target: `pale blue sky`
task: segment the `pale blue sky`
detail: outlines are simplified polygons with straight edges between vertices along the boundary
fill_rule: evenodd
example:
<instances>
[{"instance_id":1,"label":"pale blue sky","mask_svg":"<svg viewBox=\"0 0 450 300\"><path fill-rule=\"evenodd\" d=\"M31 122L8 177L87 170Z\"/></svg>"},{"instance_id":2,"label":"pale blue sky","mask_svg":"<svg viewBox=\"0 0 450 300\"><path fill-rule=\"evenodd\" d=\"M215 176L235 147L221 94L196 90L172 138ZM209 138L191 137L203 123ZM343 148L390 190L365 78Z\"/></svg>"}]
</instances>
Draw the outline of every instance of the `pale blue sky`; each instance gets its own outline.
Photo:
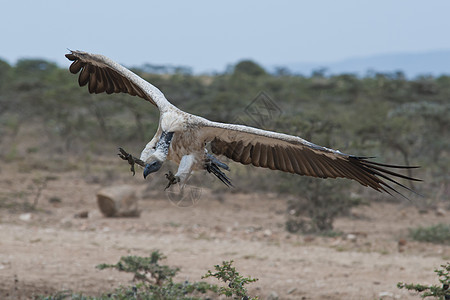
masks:
<instances>
[{"instance_id":1,"label":"pale blue sky","mask_svg":"<svg viewBox=\"0 0 450 300\"><path fill-rule=\"evenodd\" d=\"M351 57L398 52L417 52L450 49L450 1L439 0L417 1L413 0L349 1L235 1L102 1L87 0L73 1L54 0L44 1L16 1L8 0L0 3L0 57L14 64L17 59L27 57L50 59L63 66L69 65L64 56L68 48L104 54L127 66L140 65L144 63L184 65L193 67L195 71L214 70L222 71L226 65L244 58L251 58L264 65L294 62L331 62Z\"/></svg>"}]
</instances>

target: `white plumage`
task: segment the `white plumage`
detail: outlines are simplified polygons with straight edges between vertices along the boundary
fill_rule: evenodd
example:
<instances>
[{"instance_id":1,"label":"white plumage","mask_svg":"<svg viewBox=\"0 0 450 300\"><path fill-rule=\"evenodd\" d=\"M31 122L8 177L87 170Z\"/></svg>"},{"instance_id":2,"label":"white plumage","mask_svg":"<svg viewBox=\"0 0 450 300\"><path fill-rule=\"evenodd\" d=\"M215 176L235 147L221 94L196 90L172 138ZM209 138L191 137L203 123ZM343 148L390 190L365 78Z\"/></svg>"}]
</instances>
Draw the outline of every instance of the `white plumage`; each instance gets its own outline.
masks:
<instances>
[{"instance_id":1,"label":"white plumage","mask_svg":"<svg viewBox=\"0 0 450 300\"><path fill-rule=\"evenodd\" d=\"M144 175L158 170L163 162L168 159L180 164L178 171L174 178L169 179L170 183L184 182L191 172L196 169L206 169L214 174L227 185L232 185L220 168L228 168L205 150L210 143L212 152L217 155L223 155L237 162L302 175L325 178L341 177L356 180L361 184L383 192L397 191L390 186L388 181L410 190L405 186L387 175L411 180L418 180L390 170L388 168L414 168L407 166L399 166L376 163L367 158L344 154L339 151L319 146L295 136L263 130L246 126L214 122L182 111L170 103L160 90L129 70L104 56L78 51L72 51L65 56L73 62L69 68L71 73L75 74L79 72L79 86L88 85L89 93L125 93L138 96L157 106L160 112L159 126L155 135L142 151L140 160L133 161L145 167Z\"/></svg>"}]
</instances>

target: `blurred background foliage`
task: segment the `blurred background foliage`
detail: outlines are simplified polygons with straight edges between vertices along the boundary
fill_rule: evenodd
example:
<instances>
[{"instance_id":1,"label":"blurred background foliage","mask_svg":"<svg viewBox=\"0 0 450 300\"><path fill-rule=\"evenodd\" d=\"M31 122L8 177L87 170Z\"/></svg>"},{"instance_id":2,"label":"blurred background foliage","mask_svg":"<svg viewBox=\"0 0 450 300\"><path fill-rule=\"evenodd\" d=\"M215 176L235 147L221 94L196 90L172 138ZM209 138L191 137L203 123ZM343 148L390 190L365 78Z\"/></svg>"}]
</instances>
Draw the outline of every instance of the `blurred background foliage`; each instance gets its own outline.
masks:
<instances>
[{"instance_id":1,"label":"blurred background foliage","mask_svg":"<svg viewBox=\"0 0 450 300\"><path fill-rule=\"evenodd\" d=\"M408 80L401 72L387 73L368 72L363 78L352 74L328 75L324 69L316 70L308 77L292 74L287 69L279 68L272 74L252 61L246 60L228 68L225 72L212 75L193 75L189 68L145 65L132 70L159 88L173 104L186 111L215 121L240 123L258 127L246 110L261 91L265 92L281 111L263 126L268 129L300 136L317 144L357 155L377 157L376 161L394 164L419 165L423 167L414 172L414 176L424 179L425 183L416 183L412 187L428 199L441 200L449 197L450 135L450 76L433 77L423 76ZM137 155L156 131L159 115L158 110L144 100L124 94L106 95L90 95L85 87L79 88L76 76L48 61L23 59L12 65L0 59L0 159L6 161L23 160L33 154L43 157L50 163L57 158L70 156L82 159L108 154L115 161L114 152L119 145ZM232 178L237 187L234 191L253 192L273 191L283 194L301 195L306 198L312 190L316 198L322 198L318 194L347 197L352 204L356 194L365 198L380 198L380 194L365 190L356 183L349 184L340 180L330 181L335 188L319 188L315 182L298 176L232 164ZM213 183L213 188L224 190L220 185Z\"/></svg>"}]
</instances>

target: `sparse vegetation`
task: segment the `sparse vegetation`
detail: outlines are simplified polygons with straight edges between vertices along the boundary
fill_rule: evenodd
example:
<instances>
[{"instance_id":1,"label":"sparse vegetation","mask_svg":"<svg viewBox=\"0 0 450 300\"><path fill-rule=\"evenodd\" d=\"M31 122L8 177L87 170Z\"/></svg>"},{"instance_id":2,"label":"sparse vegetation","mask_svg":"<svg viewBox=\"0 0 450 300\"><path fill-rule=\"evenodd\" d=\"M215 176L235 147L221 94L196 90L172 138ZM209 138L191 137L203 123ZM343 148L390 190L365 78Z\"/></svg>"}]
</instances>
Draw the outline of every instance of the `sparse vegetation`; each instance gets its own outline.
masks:
<instances>
[{"instance_id":1,"label":"sparse vegetation","mask_svg":"<svg viewBox=\"0 0 450 300\"><path fill-rule=\"evenodd\" d=\"M333 222L336 217L349 214L350 208L362 204L362 200L358 196L347 195L348 182L341 181L339 186L331 183L331 182L313 178L300 178L302 183L300 188L303 199L296 198L288 202L288 208L289 216L285 224L287 232L295 233L299 232L308 234L317 233L328 235L336 235L333 231Z\"/></svg>"},{"instance_id":2,"label":"sparse vegetation","mask_svg":"<svg viewBox=\"0 0 450 300\"><path fill-rule=\"evenodd\" d=\"M414 229L410 229L409 235L412 239L423 242L429 242L439 244L450 244L450 224L439 224L426 227L419 227Z\"/></svg>"},{"instance_id":3,"label":"sparse vegetation","mask_svg":"<svg viewBox=\"0 0 450 300\"><path fill-rule=\"evenodd\" d=\"M158 300L190 300L213 299L217 295L224 295L228 298L243 300L258 299L257 297L251 299L247 294L246 285L258 279L242 277L232 265L232 261L224 261L222 265L215 265L216 274L210 271L201 278L214 277L228 285L228 287L222 287L202 281L192 283L188 281L180 282L174 282L173 279L179 270L179 268L174 268L164 265L160 265L159 260L166 258L162 253L157 250L152 252L149 257L131 256L122 257L118 263L114 264L101 264L96 267L102 270L111 268L123 272L134 274L133 280L135 284L128 286L122 286L111 292L104 293L98 297L92 297L66 291L59 292L51 296L41 296L40 299L45 300L63 300L68 299L85 300L101 300L112 299L116 300L135 299Z\"/></svg>"},{"instance_id":4,"label":"sparse vegetation","mask_svg":"<svg viewBox=\"0 0 450 300\"><path fill-rule=\"evenodd\" d=\"M167 266L158 264L159 260L166 258L158 251L152 252L150 257L146 257L132 256L121 257L120 261L114 265L108 264L101 264L96 267L101 270L109 268L112 268L122 272L134 273L133 281L140 281L148 283L153 283L157 285L161 286L163 282L170 278L174 277L179 270L178 268L171 268Z\"/></svg>"},{"instance_id":5,"label":"sparse vegetation","mask_svg":"<svg viewBox=\"0 0 450 300\"><path fill-rule=\"evenodd\" d=\"M204 294L208 292L217 292L218 287L204 282L197 282L191 283L187 281L176 283L172 280L179 270L179 269L160 264L159 261L165 257L160 251L153 251L149 257L130 256L122 257L118 263L113 265L107 264L102 264L97 266L100 270L111 268L124 272L131 273L134 275L133 280L139 284L129 287L122 287L118 289L112 294L114 299L126 299L130 296L139 299L203 299L196 296L198 294Z\"/></svg>"},{"instance_id":6,"label":"sparse vegetation","mask_svg":"<svg viewBox=\"0 0 450 300\"><path fill-rule=\"evenodd\" d=\"M215 265L215 272L214 273L209 270L202 278L206 278L213 277L227 284L227 287L220 287L218 291L219 295L224 295L228 297L233 297L233 299L244 299L249 300L254 299L258 299L258 297L251 298L246 294L248 293L245 285L259 280L255 278L245 277L240 275L232 265L233 261L223 261L222 265Z\"/></svg>"},{"instance_id":7,"label":"sparse vegetation","mask_svg":"<svg viewBox=\"0 0 450 300\"><path fill-rule=\"evenodd\" d=\"M25 191L5 193L1 192L0 195L0 209L7 209L11 212L29 212L38 210L38 202L41 197L42 192L46 189L49 181L55 180L58 178L54 176L39 176L32 179L32 185L29 186L29 191ZM49 200L53 199L55 197L51 197Z\"/></svg>"},{"instance_id":8,"label":"sparse vegetation","mask_svg":"<svg viewBox=\"0 0 450 300\"><path fill-rule=\"evenodd\" d=\"M164 75L158 74L159 67L135 68L136 72L160 88L171 102L184 110L217 121L244 123L251 126L259 126L247 108L262 90L280 107L280 114L270 115L263 128L298 135L317 144L358 155L374 155L387 163L423 166L413 175L425 180L426 184L417 184L413 188L435 202L447 200L449 187L450 111L450 76L416 78L408 81L401 73L369 73L364 77L347 74L329 76L321 69L308 76L292 74L285 70L278 70L276 74L270 74L254 62L244 61L222 74L207 76L194 76L186 69L179 69ZM0 161L17 163L24 174L37 169L50 173L58 170L99 174L101 169L106 182L119 171L98 158L108 152L108 159L115 159L115 149L121 145L138 152L157 129L158 111L146 102L126 94L104 95L90 95L86 89L77 87L77 78L55 64L42 60L21 60L14 66L0 60ZM235 192L277 192L279 198L290 197L286 226L290 232L319 233L331 235L340 234L333 231L333 222L337 216L347 214L352 207L363 203L362 199L380 199L379 194L366 190L355 182L304 178L295 175L232 164L232 178L236 185ZM94 298L68 292L63 292L44 299L179 299L221 294L241 299L248 299L246 285L255 279L240 276L228 261L204 275L224 281L225 287L203 282L174 282L178 269L161 265L162 254L157 252L148 257L124 257L117 264L100 266L133 274L135 283ZM52 177L38 177L19 191L1 191L0 196L0 207L10 212L34 211L46 202L42 198ZM449 225L440 224L436 226L412 229L411 237L416 240L445 244L449 242ZM49 197L49 201L56 207L70 201L63 198ZM219 183L208 181L207 186L221 192L226 189ZM202 240L215 238L201 231L196 238ZM390 248L380 253L389 255ZM431 290L421 286L415 290ZM345 246L337 246L338 251Z\"/></svg>"},{"instance_id":9,"label":"sparse vegetation","mask_svg":"<svg viewBox=\"0 0 450 300\"><path fill-rule=\"evenodd\" d=\"M445 265L441 265L441 269L434 269L437 275L440 283L440 285L434 285L412 284L408 284L400 282L397 284L398 288L403 289L411 290L420 293L422 298L433 297L440 300L450 300L450 288L449 290L450 282L450 262Z\"/></svg>"},{"instance_id":10,"label":"sparse vegetation","mask_svg":"<svg viewBox=\"0 0 450 300\"><path fill-rule=\"evenodd\" d=\"M33 210L34 209L37 207L39 199L43 190L45 190L47 186L47 183L52 180L56 180L58 178L54 176L44 176L46 177L41 177L33 179L33 183L35 184L36 188L35 187L36 191L34 193L34 200L32 206Z\"/></svg>"}]
</instances>

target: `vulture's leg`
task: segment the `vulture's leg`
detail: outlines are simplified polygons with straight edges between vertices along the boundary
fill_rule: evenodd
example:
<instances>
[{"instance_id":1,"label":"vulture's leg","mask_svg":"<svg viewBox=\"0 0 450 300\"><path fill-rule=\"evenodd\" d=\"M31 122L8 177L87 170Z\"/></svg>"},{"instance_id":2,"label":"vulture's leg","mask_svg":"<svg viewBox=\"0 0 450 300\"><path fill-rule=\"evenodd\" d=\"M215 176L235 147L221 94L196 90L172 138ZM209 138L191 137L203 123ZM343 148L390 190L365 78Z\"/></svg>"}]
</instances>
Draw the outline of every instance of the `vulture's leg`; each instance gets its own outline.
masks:
<instances>
[{"instance_id":1,"label":"vulture's leg","mask_svg":"<svg viewBox=\"0 0 450 300\"><path fill-rule=\"evenodd\" d=\"M122 159L128 161L131 167L130 166L130 170L133 174L133 177L135 174L135 164L137 164L143 167L145 167L145 163L141 160L140 159L133 156L125 151L125 150L121 148L117 149L119 150L118 156Z\"/></svg>"},{"instance_id":2,"label":"vulture's leg","mask_svg":"<svg viewBox=\"0 0 450 300\"><path fill-rule=\"evenodd\" d=\"M179 182L183 186L180 188L183 188L188 179L192 172L192 170L196 160L194 155L184 155L181 160L176 174L175 175L171 172L169 172L166 176L166 177L169 181L169 182L165 189L169 188L172 184L175 184Z\"/></svg>"},{"instance_id":3,"label":"vulture's leg","mask_svg":"<svg viewBox=\"0 0 450 300\"><path fill-rule=\"evenodd\" d=\"M210 154L207 153L206 156L204 168L210 173L212 173L228 187L233 187L233 185L231 182L230 178L227 177L225 173L220 170L220 168L229 171L229 166L219 160L214 156Z\"/></svg>"}]
</instances>

